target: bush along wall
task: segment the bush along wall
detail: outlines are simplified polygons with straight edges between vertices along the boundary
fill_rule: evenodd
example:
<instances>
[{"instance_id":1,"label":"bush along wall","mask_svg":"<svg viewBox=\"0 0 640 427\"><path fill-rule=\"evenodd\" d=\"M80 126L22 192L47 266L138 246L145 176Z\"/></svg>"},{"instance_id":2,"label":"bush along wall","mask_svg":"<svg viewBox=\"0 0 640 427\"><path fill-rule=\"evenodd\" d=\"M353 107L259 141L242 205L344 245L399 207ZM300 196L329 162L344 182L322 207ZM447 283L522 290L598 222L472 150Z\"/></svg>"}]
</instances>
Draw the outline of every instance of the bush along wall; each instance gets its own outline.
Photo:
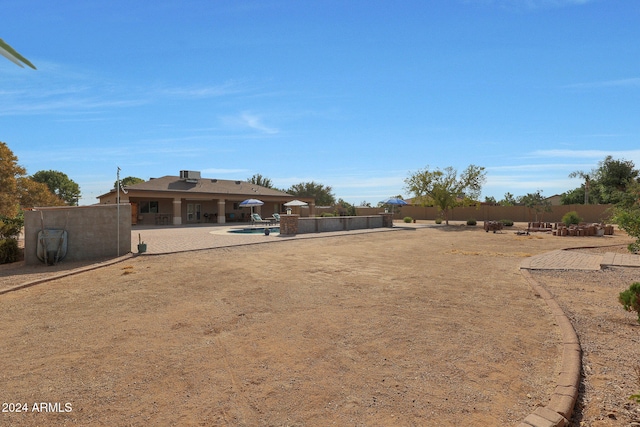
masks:
<instances>
[{"instance_id":1,"label":"bush along wall","mask_svg":"<svg viewBox=\"0 0 640 427\"><path fill-rule=\"evenodd\" d=\"M10 218L5 216L0 216L0 264L10 263L18 261L19 257L19 251L17 238L24 225L24 219L22 215L20 215L14 218Z\"/></svg>"},{"instance_id":2,"label":"bush along wall","mask_svg":"<svg viewBox=\"0 0 640 427\"><path fill-rule=\"evenodd\" d=\"M13 238L8 239L4 239L0 240L0 264L10 263L18 261L19 255L19 250L17 240Z\"/></svg>"}]
</instances>

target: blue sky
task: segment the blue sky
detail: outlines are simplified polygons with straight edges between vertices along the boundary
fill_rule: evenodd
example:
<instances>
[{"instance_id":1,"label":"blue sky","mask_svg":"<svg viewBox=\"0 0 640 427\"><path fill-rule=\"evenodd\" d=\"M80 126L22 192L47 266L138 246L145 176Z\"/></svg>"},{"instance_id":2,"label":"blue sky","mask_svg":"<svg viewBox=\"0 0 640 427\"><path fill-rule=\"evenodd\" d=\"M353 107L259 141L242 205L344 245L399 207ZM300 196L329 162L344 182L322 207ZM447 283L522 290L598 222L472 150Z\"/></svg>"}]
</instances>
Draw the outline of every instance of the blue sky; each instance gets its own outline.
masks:
<instances>
[{"instance_id":1,"label":"blue sky","mask_svg":"<svg viewBox=\"0 0 640 427\"><path fill-rule=\"evenodd\" d=\"M414 1L338 0L309 1L265 0L46 1L42 0L1 1L1 37L37 66L38 70L22 69L0 57L0 141L6 142L29 174L48 169L62 171L81 186L83 204L90 204L112 187L119 165L122 177L135 176L145 179L195 170L212 179L246 179L259 172L281 189L308 180L331 186L336 197L358 204L406 193L403 180L416 170L452 166L461 171L470 164L485 166L488 176L481 195L502 198L507 191L517 196L540 190L548 197L580 186L580 180L567 178L571 171L592 169L607 155L640 163L640 2L636 0L431 0Z\"/></svg>"}]
</instances>

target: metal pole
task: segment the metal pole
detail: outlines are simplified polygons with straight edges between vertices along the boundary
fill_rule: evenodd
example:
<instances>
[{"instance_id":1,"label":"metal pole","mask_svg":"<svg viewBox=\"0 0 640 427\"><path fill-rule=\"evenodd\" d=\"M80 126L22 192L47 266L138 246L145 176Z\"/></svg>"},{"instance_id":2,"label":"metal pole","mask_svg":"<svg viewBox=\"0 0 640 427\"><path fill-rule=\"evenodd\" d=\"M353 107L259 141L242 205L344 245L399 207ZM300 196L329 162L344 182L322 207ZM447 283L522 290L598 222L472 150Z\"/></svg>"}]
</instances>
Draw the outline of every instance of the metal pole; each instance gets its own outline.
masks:
<instances>
[{"instance_id":1,"label":"metal pole","mask_svg":"<svg viewBox=\"0 0 640 427\"><path fill-rule=\"evenodd\" d=\"M119 175L120 171L120 167L117 167L117 179L116 183L117 189L117 221L116 219L117 227L117 255L119 258L119 252L120 254L119 247L120 238L119 234L120 226L119 228L120 210L120 180Z\"/></svg>"}]
</instances>

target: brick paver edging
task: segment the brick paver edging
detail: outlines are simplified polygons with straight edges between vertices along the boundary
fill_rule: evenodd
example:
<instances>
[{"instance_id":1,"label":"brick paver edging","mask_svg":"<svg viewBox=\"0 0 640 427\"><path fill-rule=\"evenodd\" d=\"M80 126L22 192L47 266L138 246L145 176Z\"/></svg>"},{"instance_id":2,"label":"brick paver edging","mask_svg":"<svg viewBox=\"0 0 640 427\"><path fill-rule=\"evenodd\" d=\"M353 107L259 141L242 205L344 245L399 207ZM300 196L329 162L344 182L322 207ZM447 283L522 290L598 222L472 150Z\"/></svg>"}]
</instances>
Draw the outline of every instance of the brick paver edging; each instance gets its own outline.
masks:
<instances>
[{"instance_id":1,"label":"brick paver edging","mask_svg":"<svg viewBox=\"0 0 640 427\"><path fill-rule=\"evenodd\" d=\"M529 284L533 291L545 301L553 314L562 334L563 349L561 370L557 379L555 390L546 406L537 408L534 412L526 417L517 427L565 427L569 423L578 394L581 370L581 349L578 337L569 319L555 299L554 295L536 281L526 268L521 268L520 272Z\"/></svg>"},{"instance_id":2,"label":"brick paver edging","mask_svg":"<svg viewBox=\"0 0 640 427\"><path fill-rule=\"evenodd\" d=\"M60 278L69 276L92 270L118 263L131 258L136 255L130 253L123 256L98 263L92 264L75 269L62 272L30 281L5 289L0 290L0 295L6 294L12 292L23 289Z\"/></svg>"}]
</instances>

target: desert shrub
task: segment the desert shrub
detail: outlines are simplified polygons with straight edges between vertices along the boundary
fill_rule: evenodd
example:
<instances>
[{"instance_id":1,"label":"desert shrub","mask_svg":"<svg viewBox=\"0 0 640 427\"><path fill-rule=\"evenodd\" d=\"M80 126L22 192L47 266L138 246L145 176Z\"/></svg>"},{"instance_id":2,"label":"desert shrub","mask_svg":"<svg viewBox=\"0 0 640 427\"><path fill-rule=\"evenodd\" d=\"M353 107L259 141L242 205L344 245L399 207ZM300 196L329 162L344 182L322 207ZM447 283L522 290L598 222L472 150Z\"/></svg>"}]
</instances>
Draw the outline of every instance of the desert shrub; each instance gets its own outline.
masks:
<instances>
[{"instance_id":1,"label":"desert shrub","mask_svg":"<svg viewBox=\"0 0 640 427\"><path fill-rule=\"evenodd\" d=\"M637 383L640 388L640 365L638 365L634 367L637 378ZM634 400L638 403L640 404L640 393L639 393L631 396L630 395L630 399Z\"/></svg>"},{"instance_id":2,"label":"desert shrub","mask_svg":"<svg viewBox=\"0 0 640 427\"><path fill-rule=\"evenodd\" d=\"M574 211L570 211L572 212L568 212L562 217L562 221L567 227L573 224L577 225L578 224L582 221L582 218Z\"/></svg>"},{"instance_id":3,"label":"desert shrub","mask_svg":"<svg viewBox=\"0 0 640 427\"><path fill-rule=\"evenodd\" d=\"M436 224L440 224L442 223L442 219L440 218L436 218L435 221Z\"/></svg>"},{"instance_id":4,"label":"desert shrub","mask_svg":"<svg viewBox=\"0 0 640 427\"><path fill-rule=\"evenodd\" d=\"M640 324L640 282L634 282L628 289L624 291L619 294L619 301L623 306L625 310L630 311L636 311L638 314L638 321Z\"/></svg>"},{"instance_id":5,"label":"desert shrub","mask_svg":"<svg viewBox=\"0 0 640 427\"><path fill-rule=\"evenodd\" d=\"M22 229L24 222L24 218L22 214L12 218L0 215L0 239L16 238Z\"/></svg>"},{"instance_id":6,"label":"desert shrub","mask_svg":"<svg viewBox=\"0 0 640 427\"><path fill-rule=\"evenodd\" d=\"M413 221L412 217L408 216L406 217L404 217L403 220L405 223L411 223Z\"/></svg>"},{"instance_id":7,"label":"desert shrub","mask_svg":"<svg viewBox=\"0 0 640 427\"><path fill-rule=\"evenodd\" d=\"M466 224L470 226L474 226L477 225L477 221L474 219L472 218L467 220Z\"/></svg>"},{"instance_id":8,"label":"desert shrub","mask_svg":"<svg viewBox=\"0 0 640 427\"><path fill-rule=\"evenodd\" d=\"M0 264L10 263L18 261L19 252L17 240L14 238L9 238L0 240Z\"/></svg>"},{"instance_id":9,"label":"desert shrub","mask_svg":"<svg viewBox=\"0 0 640 427\"><path fill-rule=\"evenodd\" d=\"M336 214L327 212L325 212L320 215L322 217L332 217L337 216Z\"/></svg>"},{"instance_id":10,"label":"desert shrub","mask_svg":"<svg viewBox=\"0 0 640 427\"><path fill-rule=\"evenodd\" d=\"M509 227L514 225L514 221L507 219L503 219L498 222L500 222L505 226Z\"/></svg>"}]
</instances>

